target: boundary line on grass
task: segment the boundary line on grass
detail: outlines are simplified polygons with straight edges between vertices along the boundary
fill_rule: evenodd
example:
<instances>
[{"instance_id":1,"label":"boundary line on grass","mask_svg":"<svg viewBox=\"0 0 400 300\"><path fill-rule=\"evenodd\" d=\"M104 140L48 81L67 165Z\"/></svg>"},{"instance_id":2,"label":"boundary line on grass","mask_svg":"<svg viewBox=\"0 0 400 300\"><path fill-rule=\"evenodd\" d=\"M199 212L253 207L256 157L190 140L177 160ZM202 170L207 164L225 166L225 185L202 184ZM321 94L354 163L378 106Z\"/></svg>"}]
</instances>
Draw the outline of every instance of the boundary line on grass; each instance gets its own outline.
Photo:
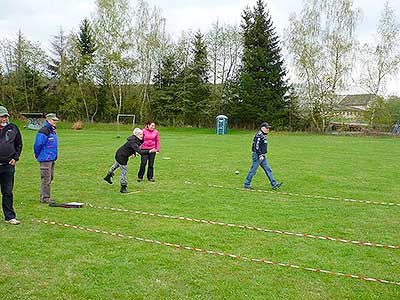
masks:
<instances>
[{"instance_id":1,"label":"boundary line on grass","mask_svg":"<svg viewBox=\"0 0 400 300\"><path fill-rule=\"evenodd\" d=\"M329 197L325 196L314 195L302 194L287 192L271 191L263 190L259 189L249 190L243 188L235 187L225 187L220 185L208 184L195 183L188 181L184 181L185 184L201 186L206 186L215 188L226 189L230 189L244 191L275 194L291 196L295 196L309 198L322 199L327 200L344 201L354 203L370 204L390 206L396 206L400 207L400 203L387 202L383 202L368 200L360 200L348 198Z\"/></svg>"},{"instance_id":2,"label":"boundary line on grass","mask_svg":"<svg viewBox=\"0 0 400 300\"><path fill-rule=\"evenodd\" d=\"M212 225L218 225L226 227L234 227L242 229L258 231L279 234L291 236L302 237L317 239L322 240L333 241L357 245L373 247L377 247L389 249L400 249L400 245L388 245L379 243L358 241L327 236L314 235L314 234L297 233L281 230L263 228L254 226L241 225L230 223L226 223L217 221L213 221L202 219L193 218L181 216L172 216L164 214L154 213L135 210L130 210L126 209L102 206L98 206L91 204L87 203L87 206L91 208L107 210L130 213L140 215L170 219L188 221Z\"/></svg>"},{"instance_id":3,"label":"boundary line on grass","mask_svg":"<svg viewBox=\"0 0 400 300\"><path fill-rule=\"evenodd\" d=\"M212 250L207 250L195 247L187 246L150 239L132 236L119 233L104 231L106 230L93 229L91 228L52 221L36 219L32 219L33 222L70 228L95 233L99 233L116 237L135 240L148 243L162 245L175 248L182 250L186 250L215 255L233 258L250 262L255 262L265 264L276 265L284 267L307 271L318 273L323 273L338 276L349 278L358 279L370 282L390 284L400 286L400 282L393 281L361 275L357 275L346 273L326 270L318 268L304 267L288 263L277 262L265 259L253 258Z\"/></svg>"}]
</instances>

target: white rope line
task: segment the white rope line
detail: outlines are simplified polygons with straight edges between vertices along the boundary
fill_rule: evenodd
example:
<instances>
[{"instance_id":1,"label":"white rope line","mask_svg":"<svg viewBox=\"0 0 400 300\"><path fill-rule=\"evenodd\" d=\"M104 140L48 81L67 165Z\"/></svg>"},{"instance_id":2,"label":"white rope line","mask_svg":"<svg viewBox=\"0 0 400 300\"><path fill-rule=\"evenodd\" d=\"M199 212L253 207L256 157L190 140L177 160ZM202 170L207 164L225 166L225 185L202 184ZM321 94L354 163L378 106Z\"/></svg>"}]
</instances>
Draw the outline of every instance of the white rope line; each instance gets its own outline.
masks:
<instances>
[{"instance_id":1,"label":"white rope line","mask_svg":"<svg viewBox=\"0 0 400 300\"><path fill-rule=\"evenodd\" d=\"M373 247L378 247L392 249L400 249L400 245L388 245L379 243L367 242L358 241L340 238L336 238L328 236L323 236L311 234L300 233L296 233L282 230L270 229L263 228L254 226L240 225L231 223L227 223L187 217L181 216L172 216L164 214L154 213L135 210L131 210L119 208L98 206L91 204L86 204L91 208L92 208L122 212L148 216L153 217L157 217L169 219L189 221L194 222L213 225L218 225L226 227L234 227L242 229L279 234L291 236L302 237L317 239L322 240L333 241L357 245Z\"/></svg>"},{"instance_id":2,"label":"white rope line","mask_svg":"<svg viewBox=\"0 0 400 300\"><path fill-rule=\"evenodd\" d=\"M189 181L184 181L185 184L201 186L206 186L215 188L226 189L233 189L242 191L246 191L262 193L278 194L280 195L293 196L309 198L320 199L328 200L343 201L354 203L370 204L390 206L396 206L400 207L400 203L387 202L383 202L368 200L361 200L346 198L331 197L316 195L301 194L288 192L272 191L258 189L250 190L242 188L236 187L226 187L219 185L209 184L193 183Z\"/></svg>"},{"instance_id":3,"label":"white rope line","mask_svg":"<svg viewBox=\"0 0 400 300\"><path fill-rule=\"evenodd\" d=\"M277 262L269 260L256 258L251 258L243 256L211 250L207 250L195 247L187 246L150 239L112 232L80 226L45 220L33 219L32 221L34 222L65 227L69 228L112 236L121 238L132 239L143 242L167 246L183 250L193 251L215 255L228 257L240 260L265 264L278 265L278 266L313 272L319 273L323 273L342 277L358 279L371 282L390 284L400 286L400 282L387 280L361 275L356 275L347 273L325 270L317 268L304 267L288 263Z\"/></svg>"}]
</instances>

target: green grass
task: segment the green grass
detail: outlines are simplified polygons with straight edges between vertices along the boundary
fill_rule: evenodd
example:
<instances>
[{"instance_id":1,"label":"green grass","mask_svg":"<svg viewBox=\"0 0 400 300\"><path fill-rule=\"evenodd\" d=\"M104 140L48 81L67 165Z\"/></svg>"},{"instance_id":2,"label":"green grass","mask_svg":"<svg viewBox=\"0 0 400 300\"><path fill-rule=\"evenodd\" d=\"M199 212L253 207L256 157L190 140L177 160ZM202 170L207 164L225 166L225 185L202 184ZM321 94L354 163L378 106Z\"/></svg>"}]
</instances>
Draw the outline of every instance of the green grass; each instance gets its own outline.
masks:
<instances>
[{"instance_id":1,"label":"green grass","mask_svg":"<svg viewBox=\"0 0 400 300\"><path fill-rule=\"evenodd\" d=\"M251 257L291 263L302 266L400 281L400 250L376 248L208 225L90 208L76 209L51 208L39 203L40 178L38 164L33 158L32 147L35 132L23 130L24 145L23 154L17 166L15 189L15 208L22 225L12 226L0 222L0 299L230 299L400 299L400 286L389 285L238 260L60 227L34 223L31 219L44 219L111 231L141 237ZM135 182L139 159L129 160L129 190L141 192L122 196L119 192L118 176L114 177L115 184L107 185L102 178L114 160L114 152L126 139L116 139L116 125L87 126L81 131L70 131L67 123L59 128L60 152L51 194L60 202L77 201L98 205L197 218L276 229L396 245L400 244L400 207L345 202L275 194L240 191L233 188L242 186L250 164L250 148L254 132L232 131L226 136L216 136L211 129L186 129L160 128L161 152L156 158L155 184ZM285 182L282 191L295 193L400 203L399 165L400 139L386 138L346 137L278 133L272 132L269 138L269 161L277 179ZM265 175L259 170L252 183L255 188L269 190ZM207 183L223 185L224 189L207 187ZM202 186L185 184L185 180ZM125 130L122 137L130 133Z\"/></svg>"}]
</instances>

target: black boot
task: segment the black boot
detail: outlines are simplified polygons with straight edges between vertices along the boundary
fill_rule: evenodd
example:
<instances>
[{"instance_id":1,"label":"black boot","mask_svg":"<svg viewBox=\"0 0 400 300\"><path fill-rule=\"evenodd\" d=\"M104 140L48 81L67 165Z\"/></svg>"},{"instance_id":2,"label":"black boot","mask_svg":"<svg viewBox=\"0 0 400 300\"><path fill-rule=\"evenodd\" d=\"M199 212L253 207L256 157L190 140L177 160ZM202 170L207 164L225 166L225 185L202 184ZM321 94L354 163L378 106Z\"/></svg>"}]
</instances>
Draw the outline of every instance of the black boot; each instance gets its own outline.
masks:
<instances>
[{"instance_id":1,"label":"black boot","mask_svg":"<svg viewBox=\"0 0 400 300\"><path fill-rule=\"evenodd\" d=\"M111 180L114 174L112 173L107 173L107 174L103 179L110 184L112 184L112 180Z\"/></svg>"},{"instance_id":2,"label":"black boot","mask_svg":"<svg viewBox=\"0 0 400 300\"><path fill-rule=\"evenodd\" d=\"M121 187L120 192L123 193L128 193L127 186L128 185L125 185L121 184Z\"/></svg>"}]
</instances>

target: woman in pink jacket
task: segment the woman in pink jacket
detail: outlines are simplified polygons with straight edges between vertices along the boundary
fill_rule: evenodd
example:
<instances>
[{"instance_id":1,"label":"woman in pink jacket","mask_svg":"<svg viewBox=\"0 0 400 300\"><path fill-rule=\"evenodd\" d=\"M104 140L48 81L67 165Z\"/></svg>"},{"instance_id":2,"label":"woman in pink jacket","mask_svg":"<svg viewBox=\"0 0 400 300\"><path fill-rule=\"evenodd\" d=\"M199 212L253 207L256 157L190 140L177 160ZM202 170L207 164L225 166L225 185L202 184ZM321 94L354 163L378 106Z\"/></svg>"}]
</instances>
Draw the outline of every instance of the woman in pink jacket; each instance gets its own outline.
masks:
<instances>
[{"instance_id":1,"label":"woman in pink jacket","mask_svg":"<svg viewBox=\"0 0 400 300\"><path fill-rule=\"evenodd\" d=\"M143 143L140 148L144 150L148 149L149 150L155 148L156 152L145 154L141 156L141 163L140 168L138 174L138 182L141 182L143 179L147 162L148 162L147 179L152 182L154 182L154 162L156 154L160 151L160 141L158 132L155 128L155 123L151 121L147 121L144 129L143 130Z\"/></svg>"}]
</instances>

